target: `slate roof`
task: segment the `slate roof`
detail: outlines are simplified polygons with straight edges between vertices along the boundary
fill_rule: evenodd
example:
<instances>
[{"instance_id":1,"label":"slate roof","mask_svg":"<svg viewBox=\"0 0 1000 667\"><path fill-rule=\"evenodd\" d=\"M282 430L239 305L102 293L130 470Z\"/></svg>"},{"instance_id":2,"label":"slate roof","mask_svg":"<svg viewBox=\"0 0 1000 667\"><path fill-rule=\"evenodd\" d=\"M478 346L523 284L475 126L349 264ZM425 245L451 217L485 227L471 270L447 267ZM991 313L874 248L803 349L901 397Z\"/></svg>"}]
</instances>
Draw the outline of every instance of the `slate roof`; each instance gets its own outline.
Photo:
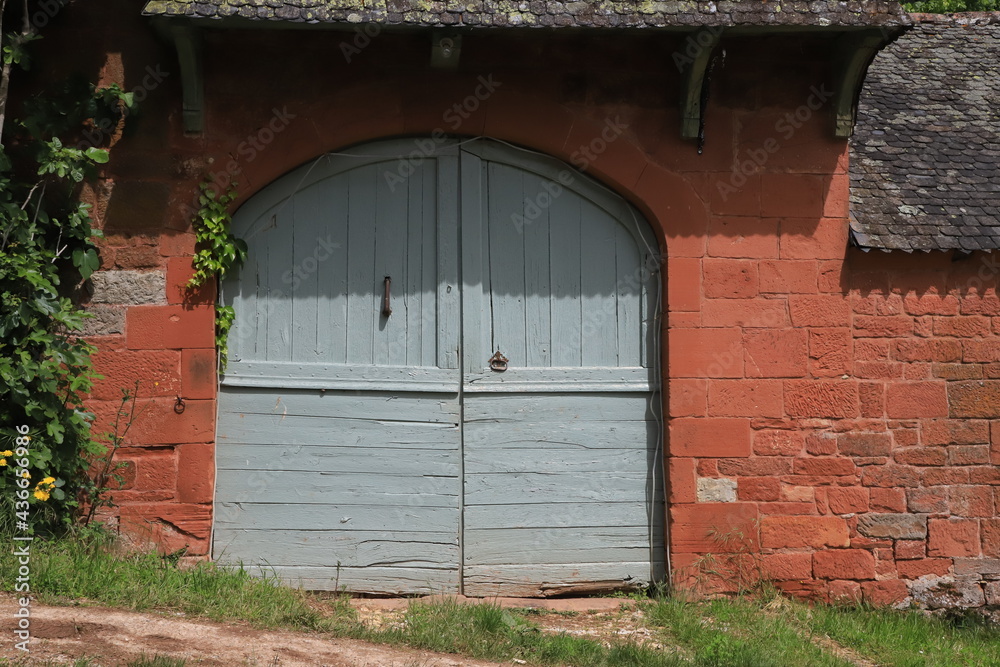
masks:
<instances>
[{"instance_id":1,"label":"slate roof","mask_svg":"<svg viewBox=\"0 0 1000 667\"><path fill-rule=\"evenodd\" d=\"M1000 12L950 16L912 15L917 25L878 55L869 70L860 101L857 124L851 143L851 229L854 242L862 247L906 250L990 250L1000 248Z\"/></svg>"},{"instance_id":2,"label":"slate roof","mask_svg":"<svg viewBox=\"0 0 1000 667\"><path fill-rule=\"evenodd\" d=\"M694 1L612 0L583 1L509 0L150 0L142 12L147 15L182 16L197 18L241 17L246 19L319 23L375 23L389 25L499 27L630 27L772 25L844 26L888 26L905 25L907 20L898 3L872 0L829 1L749 0Z\"/></svg>"}]
</instances>

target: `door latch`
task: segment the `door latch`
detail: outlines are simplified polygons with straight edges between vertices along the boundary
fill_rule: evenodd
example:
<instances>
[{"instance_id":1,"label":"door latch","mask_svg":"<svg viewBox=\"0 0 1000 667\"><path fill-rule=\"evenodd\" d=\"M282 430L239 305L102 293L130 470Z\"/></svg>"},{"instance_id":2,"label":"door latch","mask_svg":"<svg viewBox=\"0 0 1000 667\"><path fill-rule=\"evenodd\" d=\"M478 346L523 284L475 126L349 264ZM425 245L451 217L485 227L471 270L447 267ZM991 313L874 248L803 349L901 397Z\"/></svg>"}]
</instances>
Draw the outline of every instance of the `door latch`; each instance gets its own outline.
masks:
<instances>
[{"instance_id":1,"label":"door latch","mask_svg":"<svg viewBox=\"0 0 1000 667\"><path fill-rule=\"evenodd\" d=\"M381 313L383 316L388 317L392 314L391 301L391 276L385 276L384 281L384 289Z\"/></svg>"},{"instance_id":2,"label":"door latch","mask_svg":"<svg viewBox=\"0 0 1000 667\"><path fill-rule=\"evenodd\" d=\"M490 367L493 371L500 372L507 371L509 359L507 358L498 350L488 361Z\"/></svg>"}]
</instances>

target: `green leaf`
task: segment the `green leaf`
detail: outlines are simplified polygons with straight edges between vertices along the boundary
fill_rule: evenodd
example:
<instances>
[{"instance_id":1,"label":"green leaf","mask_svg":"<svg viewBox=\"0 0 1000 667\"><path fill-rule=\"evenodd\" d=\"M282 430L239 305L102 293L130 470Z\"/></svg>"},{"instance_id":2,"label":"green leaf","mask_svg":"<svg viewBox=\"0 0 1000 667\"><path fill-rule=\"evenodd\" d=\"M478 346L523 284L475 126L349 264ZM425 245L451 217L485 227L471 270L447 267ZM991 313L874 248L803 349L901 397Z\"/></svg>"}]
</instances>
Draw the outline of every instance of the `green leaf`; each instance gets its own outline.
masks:
<instances>
[{"instance_id":1,"label":"green leaf","mask_svg":"<svg viewBox=\"0 0 1000 667\"><path fill-rule=\"evenodd\" d=\"M95 148L88 148L85 152L86 156L96 163L103 164L109 162L109 154L107 150Z\"/></svg>"}]
</instances>

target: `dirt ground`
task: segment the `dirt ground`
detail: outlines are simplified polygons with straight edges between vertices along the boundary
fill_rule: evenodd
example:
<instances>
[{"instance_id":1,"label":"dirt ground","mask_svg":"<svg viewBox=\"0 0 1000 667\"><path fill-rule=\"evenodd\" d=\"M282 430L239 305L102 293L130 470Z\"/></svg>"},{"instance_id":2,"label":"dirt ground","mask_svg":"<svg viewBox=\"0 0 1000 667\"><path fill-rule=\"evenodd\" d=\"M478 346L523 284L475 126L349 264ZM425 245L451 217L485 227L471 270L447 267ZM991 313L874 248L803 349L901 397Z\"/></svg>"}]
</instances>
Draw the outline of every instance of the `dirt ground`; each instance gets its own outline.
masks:
<instances>
[{"instance_id":1,"label":"dirt ground","mask_svg":"<svg viewBox=\"0 0 1000 667\"><path fill-rule=\"evenodd\" d=\"M12 645L13 597L7 596L0 600L0 614L3 640L0 657L11 659L14 665L71 664L75 658L87 657L102 667L117 667L141 656L158 654L187 660L187 665L266 667L323 666L332 667L422 667L483 666L497 664L455 656L346 639L325 639L314 634L257 630L241 624L225 624L186 618L181 614L141 613L91 606L55 607L33 603L31 626L32 640L28 657ZM497 600L506 606L534 608L530 617L548 632L565 632L606 642L624 638L656 646L638 611L624 599L588 599L566 600ZM407 600L359 600L352 601L363 621L378 628L401 622Z\"/></svg>"}]
</instances>

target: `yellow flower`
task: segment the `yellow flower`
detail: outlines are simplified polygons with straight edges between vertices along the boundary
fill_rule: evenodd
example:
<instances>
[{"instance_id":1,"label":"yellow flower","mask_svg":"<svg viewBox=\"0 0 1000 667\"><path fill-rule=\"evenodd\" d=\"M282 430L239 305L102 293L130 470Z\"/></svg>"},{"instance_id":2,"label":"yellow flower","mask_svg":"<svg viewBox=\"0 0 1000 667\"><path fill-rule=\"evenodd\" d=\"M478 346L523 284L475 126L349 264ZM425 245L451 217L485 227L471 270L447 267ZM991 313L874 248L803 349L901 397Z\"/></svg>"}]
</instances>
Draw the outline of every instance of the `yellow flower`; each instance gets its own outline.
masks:
<instances>
[{"instance_id":1,"label":"yellow flower","mask_svg":"<svg viewBox=\"0 0 1000 667\"><path fill-rule=\"evenodd\" d=\"M5 450L7 451L0 452L0 457L5 457L12 456L14 453L10 450Z\"/></svg>"},{"instance_id":2,"label":"yellow flower","mask_svg":"<svg viewBox=\"0 0 1000 667\"><path fill-rule=\"evenodd\" d=\"M54 477L48 476L50 477L46 477L39 483L41 484L54 485L52 484L56 481Z\"/></svg>"},{"instance_id":3,"label":"yellow flower","mask_svg":"<svg viewBox=\"0 0 1000 667\"><path fill-rule=\"evenodd\" d=\"M42 501L46 501L49 499L50 495L48 491L40 489L35 490L33 495L37 498Z\"/></svg>"},{"instance_id":4,"label":"yellow flower","mask_svg":"<svg viewBox=\"0 0 1000 667\"><path fill-rule=\"evenodd\" d=\"M22 472L22 477L28 479L26 478L30 478L30 473L26 470Z\"/></svg>"},{"instance_id":5,"label":"yellow flower","mask_svg":"<svg viewBox=\"0 0 1000 667\"><path fill-rule=\"evenodd\" d=\"M0 459L0 467L6 466L7 464L7 462L5 458L4 459Z\"/></svg>"}]
</instances>

